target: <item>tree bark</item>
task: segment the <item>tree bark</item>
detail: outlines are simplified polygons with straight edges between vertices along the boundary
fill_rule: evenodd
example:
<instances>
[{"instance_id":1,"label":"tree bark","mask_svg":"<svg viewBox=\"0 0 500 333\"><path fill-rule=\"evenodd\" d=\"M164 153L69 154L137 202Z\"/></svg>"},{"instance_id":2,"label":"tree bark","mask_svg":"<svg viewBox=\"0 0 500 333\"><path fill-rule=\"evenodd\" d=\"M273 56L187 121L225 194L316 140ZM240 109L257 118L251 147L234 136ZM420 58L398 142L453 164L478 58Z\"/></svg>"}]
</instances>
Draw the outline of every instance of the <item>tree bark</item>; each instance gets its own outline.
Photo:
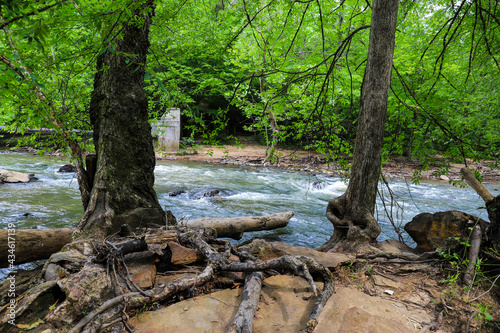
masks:
<instances>
[{"instance_id":1,"label":"tree bark","mask_svg":"<svg viewBox=\"0 0 500 333\"><path fill-rule=\"evenodd\" d=\"M382 230L373 216L381 167L381 157L389 91L392 68L398 7L399 0L374 0L372 8L372 18L367 63L361 93L360 108L350 180L346 192L342 195L330 201L327 208L326 215L334 226L334 235L323 245L317 250L327 251L341 241L354 242L373 242Z\"/></svg>"},{"instance_id":2,"label":"tree bark","mask_svg":"<svg viewBox=\"0 0 500 333\"><path fill-rule=\"evenodd\" d=\"M60 229L39 229L15 230L15 234L9 234L7 230L0 230L0 268L9 267L10 264L17 265L42 259L47 259L54 253L60 251L63 246L71 241L72 234L75 228L62 228ZM15 256L13 262L9 262L9 244L15 244L13 255Z\"/></svg>"},{"instance_id":3,"label":"tree bark","mask_svg":"<svg viewBox=\"0 0 500 333\"><path fill-rule=\"evenodd\" d=\"M148 102L143 88L146 58L149 45L149 30L154 10L153 0L144 2L133 1L131 6L135 6L135 15L137 20L124 22L119 36L107 42L107 49L97 57L97 72L94 79L94 88L90 103L90 116L94 129L94 141L97 157L97 166L88 206L77 229L81 231L97 228L100 234L105 235L118 231L121 225L126 224L132 229L156 224L164 225L165 216L153 188L154 180L155 157L152 142L151 129L148 119Z\"/></svg>"}]
</instances>

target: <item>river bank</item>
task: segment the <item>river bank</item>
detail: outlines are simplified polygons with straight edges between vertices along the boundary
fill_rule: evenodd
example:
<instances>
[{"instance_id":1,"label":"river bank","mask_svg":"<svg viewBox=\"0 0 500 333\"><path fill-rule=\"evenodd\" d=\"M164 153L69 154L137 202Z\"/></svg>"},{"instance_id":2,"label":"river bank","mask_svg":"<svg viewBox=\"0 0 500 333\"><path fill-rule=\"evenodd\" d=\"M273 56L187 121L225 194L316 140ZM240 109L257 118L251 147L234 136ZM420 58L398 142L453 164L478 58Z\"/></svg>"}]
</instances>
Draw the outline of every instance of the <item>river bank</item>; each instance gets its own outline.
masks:
<instances>
[{"instance_id":1,"label":"river bank","mask_svg":"<svg viewBox=\"0 0 500 333\"><path fill-rule=\"evenodd\" d=\"M495 332L490 319L498 321L500 312L494 296L495 289L489 291L492 281L485 280L473 286L472 290L464 286L458 278L453 280L454 274L443 260L424 263L409 263L381 258L367 260L351 256L333 269L337 291L328 303L316 332L365 332L372 331L427 332L431 330L438 332ZM269 210L269 204L275 202L280 208L289 205L298 210L298 198L319 196L318 221L323 221L326 201L338 192L326 192L324 200L320 192L308 190L307 181L285 178L286 171L274 176L272 170L247 170L235 172L238 168L223 168L214 165L236 164L253 167L262 166L265 147L248 145L244 148L227 147L223 150L212 147L198 148L198 154L181 156L172 154L158 157L167 160L173 159L199 161L201 169L193 170L182 165L191 163L158 163L156 178L159 183L157 189L162 205L171 210L178 209L178 216L186 215L190 206L203 206L205 217L217 213L228 215L226 208L234 203L256 214L258 207L248 208L252 202ZM231 288L227 288L186 300L171 306L160 306L142 313L130 314L137 332L201 332L200 327L209 332L218 332L231 320L241 295L241 280ZM288 276L277 276L266 279L261 303L254 319L256 332L297 332L303 325L316 299L300 278ZM75 183L70 187L72 175L58 174L53 161L45 156L36 162L28 158L22 168L42 175L41 181L12 189L11 198L18 194L20 202L12 205L13 212L4 214L21 229L31 218L40 222L49 219L47 206L60 202L56 189L64 189L63 197L73 197L75 203L67 206L79 206L79 197ZM245 188L236 189L225 187L235 192L222 200L196 200L188 195L204 185L220 184L222 178L233 184L253 176L250 182L254 188L256 179L263 179L264 193ZM321 163L313 163L316 156L307 152L299 152L296 158L281 158L277 167L321 174L332 174L336 171L331 168L322 169ZM274 233L269 240L281 239L286 242L297 235L307 236L316 239L320 236L311 236L314 225L312 212L302 213L298 212L288 231ZM59 207L54 207L55 218L65 225L82 215L80 209L64 222ZM39 206L30 208L31 217L20 216L20 208L25 210L25 197L36 201ZM325 255L336 256L341 254L320 254L296 245L289 250L321 258ZM345 189L343 182L320 175L330 188ZM186 272L181 269L178 273L158 274L157 280L164 284L171 275L178 278ZM186 186L186 196L170 197L169 192L178 186ZM304 188L301 192L283 189L283 184L294 182ZM457 203L462 210L466 200L446 195L448 201ZM261 243L258 247L259 258L266 259L266 246ZM276 195L270 196L268 184L279 184ZM385 248L384 252L395 253L395 248ZM195 176L200 180L187 186ZM411 166L406 175L412 175ZM240 203L236 203L238 198L245 199ZM173 327L181 322L182 327ZM11 162L19 167L18 161ZM445 185L445 180L437 180ZM423 190L431 192L436 189Z\"/></svg>"},{"instance_id":2,"label":"river bank","mask_svg":"<svg viewBox=\"0 0 500 333\"><path fill-rule=\"evenodd\" d=\"M214 146L210 145L201 145L182 149L177 152L167 152L156 150L156 157L161 160L184 160L232 165L257 167L261 166L281 168L289 170L324 174L334 176L346 176L346 174L338 165L327 163L326 159L319 153L302 150L294 150L282 148L277 149L275 154L277 158L274 162L265 161L266 147L249 142L242 142L242 147L233 145ZM411 180L417 171L424 165L415 159L408 159L398 156L394 156L383 165L383 175L389 179L404 179ZM440 167L444 164L437 159L438 163L429 166L427 170L420 171L420 176L422 180L440 181L447 182L451 180L457 181L461 179L460 169L466 165L462 163L453 163L449 165L448 175L440 175ZM469 160L467 165L470 169L479 171L485 182L494 183L500 182L500 169L491 169L492 162L473 162Z\"/></svg>"}]
</instances>

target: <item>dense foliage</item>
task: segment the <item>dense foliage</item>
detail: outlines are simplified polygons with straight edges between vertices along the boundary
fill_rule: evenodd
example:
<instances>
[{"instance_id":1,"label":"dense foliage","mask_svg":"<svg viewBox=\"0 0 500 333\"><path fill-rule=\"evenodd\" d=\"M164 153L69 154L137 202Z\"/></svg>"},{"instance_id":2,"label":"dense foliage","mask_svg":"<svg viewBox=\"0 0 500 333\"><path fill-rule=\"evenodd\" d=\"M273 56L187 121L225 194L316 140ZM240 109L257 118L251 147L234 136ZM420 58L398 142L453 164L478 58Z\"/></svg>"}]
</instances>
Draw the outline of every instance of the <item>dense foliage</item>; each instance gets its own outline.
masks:
<instances>
[{"instance_id":1,"label":"dense foliage","mask_svg":"<svg viewBox=\"0 0 500 333\"><path fill-rule=\"evenodd\" d=\"M319 150L332 160L345 165L352 152L364 68L367 52L371 8L369 1L293 1L275 0L237 1L211 0L201 1L157 0L146 79L152 118L160 116L171 107L181 107L184 136L199 136L211 141L224 140L232 135L253 134L272 149L278 143ZM453 160L498 158L500 115L499 108L500 64L500 9L497 3L479 0L454 2L436 0L427 2L401 1L386 132L385 157L396 154L432 162L432 156L443 155ZM0 43L1 70L0 123L13 131L44 127L53 128L59 141L63 132L70 132L70 138L78 141L80 133L69 130L90 130L87 113L97 54L114 46L107 40L119 32L122 19L133 20L131 6L140 1L23 1L1 0L0 4L2 35Z\"/></svg>"}]
</instances>

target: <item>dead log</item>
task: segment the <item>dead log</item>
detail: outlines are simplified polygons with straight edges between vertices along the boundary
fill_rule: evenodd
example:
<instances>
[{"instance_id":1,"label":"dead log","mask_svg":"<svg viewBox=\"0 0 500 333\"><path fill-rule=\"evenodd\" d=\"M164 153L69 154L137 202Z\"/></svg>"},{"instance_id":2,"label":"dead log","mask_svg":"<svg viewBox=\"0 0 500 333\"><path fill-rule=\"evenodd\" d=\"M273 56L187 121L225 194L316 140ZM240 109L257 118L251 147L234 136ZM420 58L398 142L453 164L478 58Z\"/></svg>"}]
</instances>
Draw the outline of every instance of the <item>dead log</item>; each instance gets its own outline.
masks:
<instances>
[{"instance_id":1,"label":"dead log","mask_svg":"<svg viewBox=\"0 0 500 333\"><path fill-rule=\"evenodd\" d=\"M0 269L38 260L48 259L52 254L61 250L63 246L71 242L73 232L77 229L73 228L60 228L56 229L44 229L8 230L0 230ZM175 231L165 230L155 230L146 234L145 238L146 244L151 244L164 243L177 240L177 235Z\"/></svg>"},{"instance_id":2,"label":"dead log","mask_svg":"<svg viewBox=\"0 0 500 333\"><path fill-rule=\"evenodd\" d=\"M63 246L70 242L75 228L62 228L58 229L37 229L15 230L0 230L0 268L9 267L10 264L15 265L49 258L50 255L61 250ZM287 226L289 219L295 214L292 212L284 212L263 216L232 217L228 218L202 218L180 223L192 228L201 228L212 229L216 231L218 237L228 237L236 239L241 239L243 233L252 231L269 230ZM156 244L178 240L175 231L165 230L158 230L153 233L147 234L145 239L147 244ZM15 255L15 257L9 257L9 255Z\"/></svg>"},{"instance_id":3,"label":"dead log","mask_svg":"<svg viewBox=\"0 0 500 333\"><path fill-rule=\"evenodd\" d=\"M233 323L225 333L230 333L253 332L253 319L258 306L259 299L261 294L263 276L262 272L254 272L247 275L245 279L245 285L240 305L235 317Z\"/></svg>"},{"instance_id":4,"label":"dead log","mask_svg":"<svg viewBox=\"0 0 500 333\"><path fill-rule=\"evenodd\" d=\"M291 211L262 216L249 216L241 217L219 218L202 218L185 221L180 221L179 223L195 229L203 228L210 229L214 229L217 233L217 237L227 237L240 240L244 232L267 230L279 228L287 226L289 219L295 214Z\"/></svg>"},{"instance_id":5,"label":"dead log","mask_svg":"<svg viewBox=\"0 0 500 333\"><path fill-rule=\"evenodd\" d=\"M486 203L494 198L488 190L477 180L469 169L464 167L460 171L463 177L467 182L481 197Z\"/></svg>"},{"instance_id":6,"label":"dead log","mask_svg":"<svg viewBox=\"0 0 500 333\"><path fill-rule=\"evenodd\" d=\"M475 266L476 262L480 249L481 242L482 236L482 230L480 226L476 225L473 229L471 234L469 252L468 256L468 260L469 260L467 269L463 276L463 280L464 284L471 286L474 280L474 276L476 272Z\"/></svg>"},{"instance_id":7,"label":"dead log","mask_svg":"<svg viewBox=\"0 0 500 333\"><path fill-rule=\"evenodd\" d=\"M63 228L59 229L40 229L18 230L12 229L4 230L0 230L0 268L10 267L20 264L48 258L54 253L60 251L63 246L71 241L72 233L75 228Z\"/></svg>"}]
</instances>

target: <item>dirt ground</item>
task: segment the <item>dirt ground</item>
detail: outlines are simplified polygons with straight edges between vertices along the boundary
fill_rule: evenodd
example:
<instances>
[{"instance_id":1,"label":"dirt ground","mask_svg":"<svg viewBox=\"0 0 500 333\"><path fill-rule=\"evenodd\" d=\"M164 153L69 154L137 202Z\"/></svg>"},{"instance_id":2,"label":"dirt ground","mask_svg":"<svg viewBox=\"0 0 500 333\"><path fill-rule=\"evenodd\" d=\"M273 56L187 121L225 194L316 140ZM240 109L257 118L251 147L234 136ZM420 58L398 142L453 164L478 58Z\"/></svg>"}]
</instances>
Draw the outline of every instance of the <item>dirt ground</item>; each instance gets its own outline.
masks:
<instances>
[{"instance_id":1,"label":"dirt ground","mask_svg":"<svg viewBox=\"0 0 500 333\"><path fill-rule=\"evenodd\" d=\"M500 332L500 309L498 295L498 287L491 290L492 281L485 281L475 284L470 288L461 283L460 279L454 279L453 268L445 262L422 263L394 262L374 260L363 263L358 263L348 267L344 267L337 272L336 282L339 286L356 287L367 295L374 297L379 297L396 302L407 311L423 310L433 318L431 322L424 325L408 315L408 321L413 321L417 332L491 332ZM395 294L390 294L393 290Z\"/></svg>"}]
</instances>

